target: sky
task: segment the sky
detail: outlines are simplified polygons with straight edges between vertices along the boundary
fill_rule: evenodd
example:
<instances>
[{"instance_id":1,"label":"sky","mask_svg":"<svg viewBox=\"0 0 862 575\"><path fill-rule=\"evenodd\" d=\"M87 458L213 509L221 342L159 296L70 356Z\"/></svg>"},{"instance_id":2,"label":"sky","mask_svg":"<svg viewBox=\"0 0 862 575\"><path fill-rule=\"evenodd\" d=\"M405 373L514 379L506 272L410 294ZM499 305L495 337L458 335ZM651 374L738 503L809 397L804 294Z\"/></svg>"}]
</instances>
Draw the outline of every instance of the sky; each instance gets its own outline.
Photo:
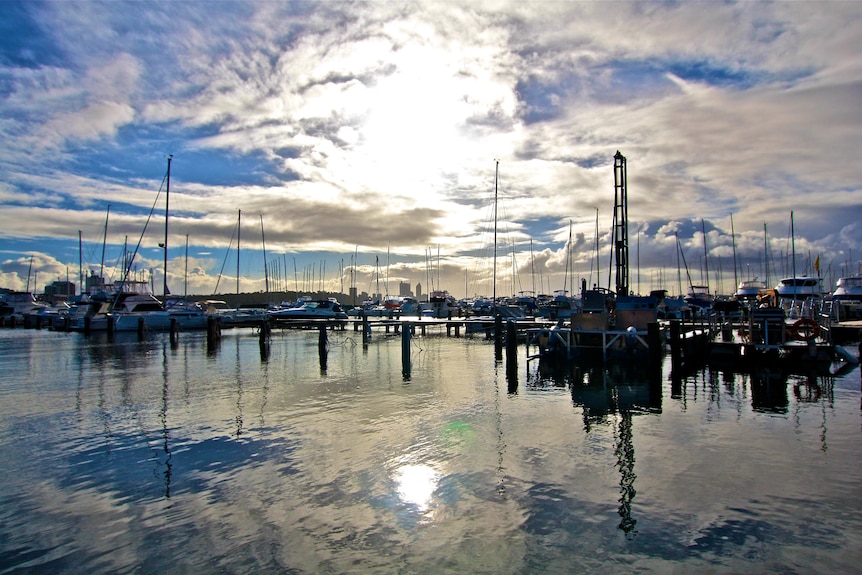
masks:
<instances>
[{"instance_id":1,"label":"sky","mask_svg":"<svg viewBox=\"0 0 862 575\"><path fill-rule=\"evenodd\" d=\"M0 287L41 292L49 282L96 273L119 282L127 252L132 276L163 292L165 218L168 213L167 282L173 295L287 290L397 293L401 281L463 296L577 290L582 281L615 289L612 253L616 196L614 155L625 156L630 289L637 294L660 288L683 294L691 283L729 294L737 281L820 273L826 285L859 271L862 258L862 53L862 2L292 2L288 1L62 2L0 2Z\"/></svg>"}]
</instances>

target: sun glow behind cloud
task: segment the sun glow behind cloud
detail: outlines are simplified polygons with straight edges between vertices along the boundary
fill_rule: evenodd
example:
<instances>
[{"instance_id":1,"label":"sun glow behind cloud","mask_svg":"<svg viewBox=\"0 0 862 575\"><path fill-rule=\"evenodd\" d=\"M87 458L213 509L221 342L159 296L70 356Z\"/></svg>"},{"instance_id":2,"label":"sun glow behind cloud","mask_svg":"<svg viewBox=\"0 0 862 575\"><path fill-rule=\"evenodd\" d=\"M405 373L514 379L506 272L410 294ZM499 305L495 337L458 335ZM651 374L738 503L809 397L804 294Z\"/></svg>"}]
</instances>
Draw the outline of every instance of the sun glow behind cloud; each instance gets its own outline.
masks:
<instances>
[{"instance_id":1,"label":"sun glow behind cloud","mask_svg":"<svg viewBox=\"0 0 862 575\"><path fill-rule=\"evenodd\" d=\"M631 225L644 230L640 262L653 273L666 263L668 239L657 232L670 222L712 221L714 254L725 254L731 242L725 220L734 212L740 253L754 262L764 220L786 244L788 209L797 208L797 244L839 262L862 249L857 239L862 173L845 155L859 145L862 68L856 55L862 11L857 3L832 3L827 11L805 3L617 3L611 8L599 3L458 3L366 4L221 2L206 10L200 3L160 4L65 3L15 3L8 15L25 14L28 27L12 27L0 43L2 209L0 223L6 251L40 252L40 245L67 244L80 226L92 239L104 219L99 211L113 204L112 239L140 233L136 219L149 209L169 152L175 154L175 205L184 207L173 233L190 233L193 249L217 252L227 246L236 209L265 218L271 250L309 261L342 256L358 245L366 255L393 249L393 261L404 255L404 278L414 283L425 273L415 260L439 244L445 270L459 278L486 245L496 158L501 160L500 201L506 246L519 240L521 263L530 239L552 273L562 274L569 219L580 242L579 261L589 261L597 207L604 238L613 204L611 157L617 149L628 157ZM0 286L21 287L21 277L0 275ZM76 260L53 252L45 261ZM698 240L693 234L682 239L693 250Z\"/></svg>"}]
</instances>

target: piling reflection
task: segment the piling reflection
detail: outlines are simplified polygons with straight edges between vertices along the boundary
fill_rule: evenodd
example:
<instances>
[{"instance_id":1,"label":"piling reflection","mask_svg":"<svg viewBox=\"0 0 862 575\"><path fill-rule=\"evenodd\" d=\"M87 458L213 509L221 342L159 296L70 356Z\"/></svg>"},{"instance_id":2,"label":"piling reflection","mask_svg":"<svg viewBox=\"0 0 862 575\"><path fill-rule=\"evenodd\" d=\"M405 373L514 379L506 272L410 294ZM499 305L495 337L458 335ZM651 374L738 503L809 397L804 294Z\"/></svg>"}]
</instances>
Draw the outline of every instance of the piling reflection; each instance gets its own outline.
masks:
<instances>
[{"instance_id":1,"label":"piling reflection","mask_svg":"<svg viewBox=\"0 0 862 575\"><path fill-rule=\"evenodd\" d=\"M171 496L172 456L170 445L170 435L167 423L169 388L168 384L169 380L168 357L167 349L163 346L163 362L162 369L163 377L161 407L159 413L159 417L162 427L162 438L164 461L157 458L156 463L157 467L162 466L164 467L163 473L165 485L164 496L169 500Z\"/></svg>"}]
</instances>

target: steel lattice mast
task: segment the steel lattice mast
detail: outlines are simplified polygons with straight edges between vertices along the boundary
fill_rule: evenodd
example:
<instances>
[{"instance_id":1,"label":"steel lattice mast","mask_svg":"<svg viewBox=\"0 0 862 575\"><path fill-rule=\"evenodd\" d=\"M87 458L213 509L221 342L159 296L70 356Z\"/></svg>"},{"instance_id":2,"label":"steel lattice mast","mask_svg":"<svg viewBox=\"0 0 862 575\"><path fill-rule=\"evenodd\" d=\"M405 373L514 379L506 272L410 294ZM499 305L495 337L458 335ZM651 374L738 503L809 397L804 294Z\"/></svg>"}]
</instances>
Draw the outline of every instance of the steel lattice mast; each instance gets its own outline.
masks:
<instances>
[{"instance_id":1,"label":"steel lattice mast","mask_svg":"<svg viewBox=\"0 0 862 575\"><path fill-rule=\"evenodd\" d=\"M614 157L615 198L614 219L614 248L616 264L616 296L629 296L629 253L627 219L627 188L626 159L618 150Z\"/></svg>"}]
</instances>

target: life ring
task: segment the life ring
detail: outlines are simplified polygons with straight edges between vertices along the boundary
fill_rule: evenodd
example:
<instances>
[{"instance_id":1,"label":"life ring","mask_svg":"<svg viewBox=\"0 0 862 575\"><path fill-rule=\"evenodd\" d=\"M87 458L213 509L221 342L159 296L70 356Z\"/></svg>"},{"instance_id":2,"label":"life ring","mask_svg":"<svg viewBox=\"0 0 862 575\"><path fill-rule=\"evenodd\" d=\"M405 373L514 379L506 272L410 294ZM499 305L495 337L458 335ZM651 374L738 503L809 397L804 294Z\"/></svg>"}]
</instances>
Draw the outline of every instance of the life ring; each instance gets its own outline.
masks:
<instances>
[{"instance_id":1,"label":"life ring","mask_svg":"<svg viewBox=\"0 0 862 575\"><path fill-rule=\"evenodd\" d=\"M795 338L799 340L806 341L810 339L814 339L818 337L821 329L819 325L815 320L808 318L801 318L794 323L792 327L792 332Z\"/></svg>"}]
</instances>

